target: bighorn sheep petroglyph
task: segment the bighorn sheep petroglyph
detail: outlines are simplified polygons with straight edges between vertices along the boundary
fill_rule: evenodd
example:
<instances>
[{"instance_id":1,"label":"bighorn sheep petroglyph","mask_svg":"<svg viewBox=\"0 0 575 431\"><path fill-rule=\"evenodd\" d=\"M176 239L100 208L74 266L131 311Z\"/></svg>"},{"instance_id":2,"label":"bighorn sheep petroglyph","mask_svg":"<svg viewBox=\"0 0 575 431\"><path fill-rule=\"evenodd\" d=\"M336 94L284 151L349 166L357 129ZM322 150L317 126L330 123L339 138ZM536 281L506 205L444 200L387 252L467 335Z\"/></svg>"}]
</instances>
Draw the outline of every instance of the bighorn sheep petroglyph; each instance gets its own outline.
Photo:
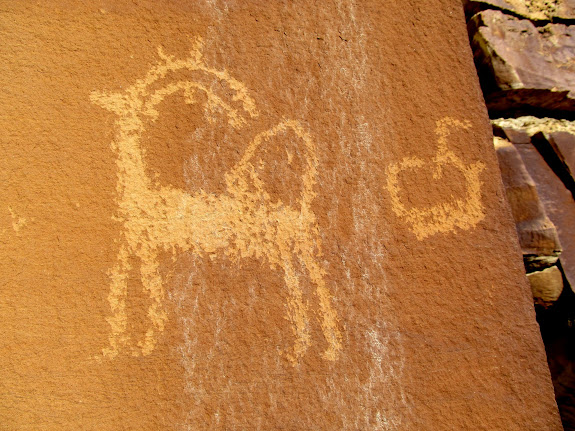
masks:
<instances>
[{"instance_id":1,"label":"bighorn sheep petroglyph","mask_svg":"<svg viewBox=\"0 0 575 431\"><path fill-rule=\"evenodd\" d=\"M174 187L156 185L146 171L146 159L140 140L147 127L158 119L161 101L177 93L183 94L186 104L202 103L207 120L214 123L217 115L226 119L232 128L241 129L246 123L246 119L258 117L258 110L245 85L232 77L227 71L208 67L203 60L201 39L197 39L188 59L179 59L166 55L159 49L160 61L149 70L145 76L121 93L92 92L91 101L116 114L117 133L112 145L117 155L117 171L118 217L124 228L116 263L110 271L110 290L108 298L112 313L108 319L111 329L109 344L102 352L104 357L113 358L124 351L136 355L149 355L155 348L168 320L165 304L165 287L159 272L158 254L163 251L175 253L190 252L201 257L210 257L218 253L233 259L252 257L260 259L274 269L281 270L288 292L287 313L295 339L293 347L285 356L296 365L311 344L309 311L304 300L296 265L301 264L314 285L319 308L321 329L327 345L323 355L328 361L337 359L342 343L332 299L325 281L325 272L319 262L321 247L317 222L311 204L314 198L318 162L314 143L308 131L296 120L283 119L275 126L256 135L247 146L244 155L225 176L226 191L219 195L200 190L192 193ZM279 136L297 141L304 155L305 165L301 178L303 186L296 206L289 206L279 201L272 201L252 161L262 146L271 139ZM151 300L147 315L150 322L148 329L137 343L129 333L127 305L128 279L134 257L139 261L141 281ZM215 93L209 83L215 81L226 87L232 99L228 102Z\"/></svg>"}]
</instances>

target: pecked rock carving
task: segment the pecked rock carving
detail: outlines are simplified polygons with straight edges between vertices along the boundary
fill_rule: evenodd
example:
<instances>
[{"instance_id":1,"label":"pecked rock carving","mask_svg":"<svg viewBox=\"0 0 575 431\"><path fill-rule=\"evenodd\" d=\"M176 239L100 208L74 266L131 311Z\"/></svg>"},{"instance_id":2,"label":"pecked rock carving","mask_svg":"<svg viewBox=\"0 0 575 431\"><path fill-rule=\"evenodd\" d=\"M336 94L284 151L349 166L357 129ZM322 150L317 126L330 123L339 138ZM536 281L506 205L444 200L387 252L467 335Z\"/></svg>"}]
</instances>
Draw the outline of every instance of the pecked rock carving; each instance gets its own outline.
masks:
<instances>
[{"instance_id":1,"label":"pecked rock carving","mask_svg":"<svg viewBox=\"0 0 575 431\"><path fill-rule=\"evenodd\" d=\"M284 119L275 126L256 135L247 146L242 158L225 176L226 191L218 195L200 190L192 194L173 187L156 185L146 173L146 162L140 140L147 126L158 119L160 102L181 91L187 104L203 103L207 120L215 123L215 114L223 114L232 128L241 129L249 119L259 116L255 103L244 84L233 78L227 71L210 68L202 58L202 41L198 38L187 59L177 59L159 50L160 61L149 70L147 74L121 93L107 93L95 91L91 94L92 102L116 114L117 133L112 145L117 155L117 170L118 218L123 224L122 239L116 262L109 274L111 279L108 299L111 310L109 345L102 350L103 357L113 358L124 351L136 356L151 354L165 328L168 317L165 307L165 290L159 271L158 255L160 251L191 252L203 258L222 254L232 259L251 257L259 258L272 268L281 270L288 290L287 313L295 340L286 356L295 366L311 344L309 313L294 265L299 262L306 270L314 285L320 312L321 329L327 345L322 357L328 360L336 360L342 347L336 312L331 304L331 296L324 279L325 271L320 264L321 244L317 222L311 204L315 196L314 189L318 164L315 145L308 131L296 120ZM305 154L306 165L302 177L302 189L297 207L272 201L252 162L260 147L276 135L297 141ZM126 307L128 274L132 269L130 262L134 256L139 260L142 285L152 299L147 314L150 322L144 337L136 342L129 333ZM206 78L219 81L230 90L231 102L223 101L205 82Z\"/></svg>"},{"instance_id":2,"label":"pecked rock carving","mask_svg":"<svg viewBox=\"0 0 575 431\"><path fill-rule=\"evenodd\" d=\"M450 133L450 129L455 127L466 129L470 127L470 122L445 117L436 122L435 132L437 136L438 148L435 156L430 163L416 157L406 157L400 162L389 165L386 172L387 182L386 187L391 197L392 209L396 216L408 223L418 240L422 240L434 234L454 231L456 227L465 230L475 227L486 216L481 199L481 185L480 174L485 167L484 163L480 161L467 165L454 153L448 149L447 140ZM433 179L441 179L443 173L442 168L449 165L453 166L463 173L466 183L466 194L465 199L457 199L450 202L443 202L426 208L406 207L400 196L399 175L402 171L413 169L422 169L428 165L433 166Z\"/></svg>"}]
</instances>

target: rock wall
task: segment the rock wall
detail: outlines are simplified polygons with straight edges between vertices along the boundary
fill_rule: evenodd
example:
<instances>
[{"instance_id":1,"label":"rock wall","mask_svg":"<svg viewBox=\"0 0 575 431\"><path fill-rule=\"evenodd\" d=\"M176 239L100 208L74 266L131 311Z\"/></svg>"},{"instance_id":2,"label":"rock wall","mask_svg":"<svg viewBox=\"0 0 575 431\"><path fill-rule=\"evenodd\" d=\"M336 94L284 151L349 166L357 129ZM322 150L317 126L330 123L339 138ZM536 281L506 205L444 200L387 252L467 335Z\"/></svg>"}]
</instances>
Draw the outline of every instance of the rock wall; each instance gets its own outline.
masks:
<instances>
[{"instance_id":1,"label":"rock wall","mask_svg":"<svg viewBox=\"0 0 575 431\"><path fill-rule=\"evenodd\" d=\"M549 1L543 2L465 1L470 40L494 130L496 148L508 200L512 207L528 277L530 282L554 380L557 399L566 431L575 429L575 407L572 362L575 358L572 351L575 303L572 288L575 284L575 179L575 122L571 121L575 110L575 62L575 3L568 1Z\"/></svg>"},{"instance_id":2,"label":"rock wall","mask_svg":"<svg viewBox=\"0 0 575 431\"><path fill-rule=\"evenodd\" d=\"M94 2L53 0L42 2L4 2L0 8L0 133L3 193L0 206L2 292L0 296L1 429L84 430L543 430L561 430L542 344L491 139L491 131L467 39L463 9L458 1L335 1L331 2L177 1ZM549 224L539 205L533 213L536 227Z\"/></svg>"}]
</instances>

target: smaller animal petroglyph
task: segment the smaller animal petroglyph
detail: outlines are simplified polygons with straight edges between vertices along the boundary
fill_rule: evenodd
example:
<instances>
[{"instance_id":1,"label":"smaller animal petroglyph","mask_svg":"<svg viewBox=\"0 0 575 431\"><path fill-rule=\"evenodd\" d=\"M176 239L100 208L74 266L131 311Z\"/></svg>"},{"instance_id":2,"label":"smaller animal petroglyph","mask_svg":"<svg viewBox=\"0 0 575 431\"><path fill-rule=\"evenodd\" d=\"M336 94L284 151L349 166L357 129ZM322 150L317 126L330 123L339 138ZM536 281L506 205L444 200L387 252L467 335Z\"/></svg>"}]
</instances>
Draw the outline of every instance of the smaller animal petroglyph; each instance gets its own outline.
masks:
<instances>
[{"instance_id":1,"label":"smaller animal petroglyph","mask_svg":"<svg viewBox=\"0 0 575 431\"><path fill-rule=\"evenodd\" d=\"M247 145L242 158L225 176L226 192L218 195L200 190L192 194L170 186L162 187L154 183L146 169L145 153L140 144L147 125L158 120L160 104L167 97L182 92L187 104L202 103L208 121L214 123L218 116L225 118L232 127L238 129L246 125L246 118L258 117L258 111L244 84L231 77L227 71L210 68L203 61L199 39L187 59L176 59L159 51L160 61L141 79L121 93L92 92L91 98L93 102L117 115L117 134L112 145L117 154L118 219L123 223L123 237L115 265L110 272L111 281L108 299L111 308L109 346L103 349L103 357L114 358L123 350L135 355L148 355L153 351L168 319L165 307L165 291L159 271L158 255L161 251L190 252L202 258L212 257L219 253L232 259L251 257L260 259L273 269L282 270L289 295L287 313L295 339L294 346L287 356L295 365L311 345L310 321L296 268L300 263L314 284L321 317L320 325L327 344L324 359L335 360L341 348L341 336L337 324L337 315L331 304L331 296L325 282L325 271L317 261L322 253L318 227L312 208L318 163L313 140L305 128L296 120L283 120L273 127L259 134ZM305 156L301 195L295 207L270 199L253 161L261 147L275 137L296 141ZM152 301L147 315L151 323L142 340L135 344L128 332L127 293L128 277L134 257L139 260L141 280ZM214 81L219 89L224 85L232 101L225 101L212 90Z\"/></svg>"},{"instance_id":2,"label":"smaller animal petroglyph","mask_svg":"<svg viewBox=\"0 0 575 431\"><path fill-rule=\"evenodd\" d=\"M392 209L397 216L411 225L411 229L419 240L438 233L454 231L456 227L465 230L475 227L484 218L485 213L481 199L481 185L480 174L486 166L480 161L467 165L454 153L448 149L447 141L450 134L450 129L457 128L467 129L472 125L467 121L461 121L448 117L437 121L435 132L437 136L438 147L435 157L429 162L416 157L406 157L401 162L392 164L386 169L387 182L386 187L391 196ZM466 194L465 199L457 199L450 202L443 202L427 208L407 208L402 201L400 195L399 176L402 171L423 168L430 165L433 170L433 178L438 180L442 178L444 168L451 165L463 173L466 184Z\"/></svg>"}]
</instances>

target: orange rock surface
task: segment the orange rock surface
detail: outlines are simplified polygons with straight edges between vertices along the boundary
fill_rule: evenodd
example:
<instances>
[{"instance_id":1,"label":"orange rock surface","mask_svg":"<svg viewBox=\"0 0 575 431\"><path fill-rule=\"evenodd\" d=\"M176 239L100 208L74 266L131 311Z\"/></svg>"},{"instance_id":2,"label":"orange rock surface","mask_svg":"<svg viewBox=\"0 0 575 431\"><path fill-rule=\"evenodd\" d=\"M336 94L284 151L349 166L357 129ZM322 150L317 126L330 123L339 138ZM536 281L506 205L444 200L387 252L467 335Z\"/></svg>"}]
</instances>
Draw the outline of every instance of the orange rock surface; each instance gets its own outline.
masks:
<instances>
[{"instance_id":1,"label":"orange rock surface","mask_svg":"<svg viewBox=\"0 0 575 431\"><path fill-rule=\"evenodd\" d=\"M52 1L3 3L0 9L0 178L4 185L0 208L0 317L0 428L8 430L561 430L510 210L505 204L487 116L469 48L461 3L456 0L427 2L363 1L306 2L208 1Z\"/></svg>"}]
</instances>

